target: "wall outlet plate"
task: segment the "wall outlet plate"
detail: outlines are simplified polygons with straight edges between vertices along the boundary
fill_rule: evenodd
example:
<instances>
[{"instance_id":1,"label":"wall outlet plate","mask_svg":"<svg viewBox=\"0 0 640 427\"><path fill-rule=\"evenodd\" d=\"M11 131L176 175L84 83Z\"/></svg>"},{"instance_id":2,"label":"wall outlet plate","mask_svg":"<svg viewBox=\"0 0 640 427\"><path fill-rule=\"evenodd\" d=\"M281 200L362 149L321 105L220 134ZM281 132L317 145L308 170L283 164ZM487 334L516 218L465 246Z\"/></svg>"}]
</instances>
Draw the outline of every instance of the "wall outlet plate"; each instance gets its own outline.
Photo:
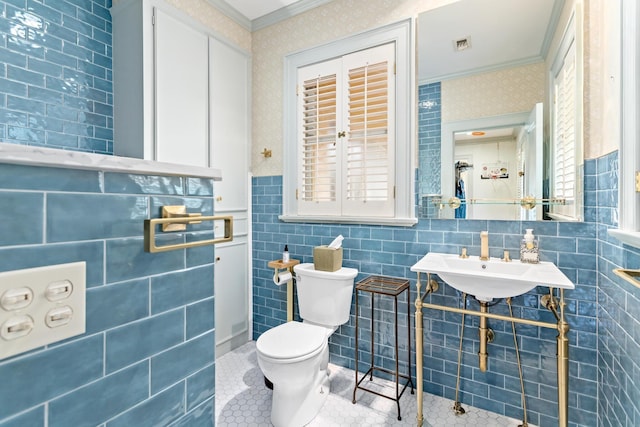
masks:
<instances>
[{"instance_id":1,"label":"wall outlet plate","mask_svg":"<svg viewBox=\"0 0 640 427\"><path fill-rule=\"evenodd\" d=\"M71 263L19 270L0 273L0 360L14 355L81 334L85 332L86 302L86 262L75 262Z\"/></svg>"}]
</instances>

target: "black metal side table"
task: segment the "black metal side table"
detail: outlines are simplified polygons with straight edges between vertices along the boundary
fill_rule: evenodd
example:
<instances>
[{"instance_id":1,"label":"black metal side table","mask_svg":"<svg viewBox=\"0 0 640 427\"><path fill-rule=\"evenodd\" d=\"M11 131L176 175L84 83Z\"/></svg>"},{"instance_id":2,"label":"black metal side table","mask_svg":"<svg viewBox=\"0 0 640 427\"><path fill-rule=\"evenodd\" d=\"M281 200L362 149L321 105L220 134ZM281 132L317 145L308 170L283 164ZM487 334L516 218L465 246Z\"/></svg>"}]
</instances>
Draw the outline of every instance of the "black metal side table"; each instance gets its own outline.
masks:
<instances>
[{"instance_id":1,"label":"black metal side table","mask_svg":"<svg viewBox=\"0 0 640 427\"><path fill-rule=\"evenodd\" d=\"M411 375L411 360L410 293L409 280L382 276L369 276L356 284L355 307L356 311L355 330L355 383L353 394L352 403L356 404L356 391L360 389L397 402L398 420L401 420L400 399L409 384L411 387L411 394L414 394L414 386ZM375 356L374 303L376 294L384 296L390 296L394 298L394 321L395 343L395 371L375 366L374 362ZM358 321L359 315L358 306L359 292L371 292L371 366L362 378L358 379L358 365L359 361L358 354L359 350L358 343ZM398 316L398 295L407 290L407 348L408 375L399 373ZM395 378L395 396L390 396L360 385L368 375L371 382L375 370L391 375ZM400 391L400 377L407 380Z\"/></svg>"}]
</instances>

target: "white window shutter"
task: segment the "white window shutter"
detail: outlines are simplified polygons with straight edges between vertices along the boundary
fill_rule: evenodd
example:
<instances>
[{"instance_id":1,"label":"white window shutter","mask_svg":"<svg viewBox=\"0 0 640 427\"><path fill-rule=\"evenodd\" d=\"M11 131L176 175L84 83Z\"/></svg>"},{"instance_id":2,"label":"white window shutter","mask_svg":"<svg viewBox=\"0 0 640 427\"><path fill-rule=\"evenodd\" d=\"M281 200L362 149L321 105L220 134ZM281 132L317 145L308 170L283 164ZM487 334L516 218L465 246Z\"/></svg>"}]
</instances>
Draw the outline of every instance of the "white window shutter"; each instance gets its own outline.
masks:
<instances>
[{"instance_id":1,"label":"white window shutter","mask_svg":"<svg viewBox=\"0 0 640 427\"><path fill-rule=\"evenodd\" d=\"M339 97L339 60L333 60L299 69L298 78L298 121L299 147L298 151L300 178L299 176L298 197L299 214L338 215L340 208L339 175L340 153L336 142L341 113L341 105L337 101Z\"/></svg>"},{"instance_id":2,"label":"white window shutter","mask_svg":"<svg viewBox=\"0 0 640 427\"><path fill-rule=\"evenodd\" d=\"M393 44L387 44L345 56L343 60L343 76L345 82L347 121L346 137L340 141L343 147L345 178L342 183L345 197L343 207L343 215L354 216L366 212L371 216L394 216L394 196L393 192L395 171L394 111L395 83L393 70L395 53Z\"/></svg>"},{"instance_id":3,"label":"white window shutter","mask_svg":"<svg viewBox=\"0 0 640 427\"><path fill-rule=\"evenodd\" d=\"M552 197L566 200L566 205L552 205L551 212L572 218L576 217L576 187L577 167L576 154L577 150L576 117L577 112L576 103L576 54L575 43L571 43L562 63L553 77L554 99L553 128L553 178Z\"/></svg>"}]
</instances>

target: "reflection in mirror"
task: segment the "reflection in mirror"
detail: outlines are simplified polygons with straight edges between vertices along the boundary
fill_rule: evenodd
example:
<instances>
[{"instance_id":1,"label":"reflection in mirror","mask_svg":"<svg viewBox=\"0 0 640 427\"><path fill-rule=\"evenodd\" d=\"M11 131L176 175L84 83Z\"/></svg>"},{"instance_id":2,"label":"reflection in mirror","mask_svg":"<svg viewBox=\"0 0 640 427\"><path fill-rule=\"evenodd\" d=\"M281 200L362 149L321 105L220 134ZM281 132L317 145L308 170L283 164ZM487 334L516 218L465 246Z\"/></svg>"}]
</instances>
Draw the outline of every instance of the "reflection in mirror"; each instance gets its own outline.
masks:
<instances>
[{"instance_id":1,"label":"reflection in mirror","mask_svg":"<svg viewBox=\"0 0 640 427\"><path fill-rule=\"evenodd\" d=\"M542 219L542 209L540 205L526 209L514 202L526 197L540 199L542 192L542 104L538 103L529 114L515 114L447 124L443 126L442 137L443 146L452 146L453 150L448 151L442 150L442 164L441 185L443 194L452 194L461 200L462 207L453 212L447 211L440 212L441 217L476 219L533 220ZM474 168L460 168L460 162L475 164ZM506 201L512 202L505 206Z\"/></svg>"},{"instance_id":2,"label":"reflection in mirror","mask_svg":"<svg viewBox=\"0 0 640 427\"><path fill-rule=\"evenodd\" d=\"M544 218L542 203L549 203L545 178L549 173L543 169L548 151L542 145L548 145L548 124L543 126L543 118L549 123L549 106L542 103L549 99L547 60L557 51L556 40L567 25L563 10L565 0L461 0L451 4L424 12L418 18L419 171L418 176L419 216L433 218L508 219L540 220ZM463 172L465 188L464 199L473 199L474 204L468 203L464 212L448 207L448 200L461 190L455 165L459 160L475 165ZM478 130L485 131L486 137L471 140L477 143L482 140L481 148L469 141L457 143L457 135ZM482 179L482 171L498 167L501 162L507 163L508 176ZM535 209L523 209L519 199L528 196L537 200ZM509 136L497 136L491 141L486 138L500 128L510 128Z\"/></svg>"},{"instance_id":3,"label":"reflection in mirror","mask_svg":"<svg viewBox=\"0 0 640 427\"><path fill-rule=\"evenodd\" d=\"M521 198L524 172L520 160L523 156L522 152L517 150L523 145L516 143L523 126L488 129L480 129L454 133L454 195L462 201L461 206L455 210L455 218L484 219L497 219L516 220L520 219L520 206L515 205L501 206L496 201L502 199L512 199ZM478 203L468 203L472 200Z\"/></svg>"}]
</instances>

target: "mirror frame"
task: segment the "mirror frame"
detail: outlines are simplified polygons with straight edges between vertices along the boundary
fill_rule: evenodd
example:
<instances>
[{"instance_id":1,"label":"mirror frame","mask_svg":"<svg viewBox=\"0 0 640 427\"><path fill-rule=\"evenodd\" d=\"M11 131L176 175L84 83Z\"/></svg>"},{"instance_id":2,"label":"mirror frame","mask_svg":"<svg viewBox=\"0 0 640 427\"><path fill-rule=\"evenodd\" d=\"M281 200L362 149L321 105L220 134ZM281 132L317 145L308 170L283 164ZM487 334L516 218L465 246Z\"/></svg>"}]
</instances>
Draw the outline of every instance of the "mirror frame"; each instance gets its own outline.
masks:
<instances>
[{"instance_id":1,"label":"mirror frame","mask_svg":"<svg viewBox=\"0 0 640 427\"><path fill-rule=\"evenodd\" d=\"M621 137L619 155L620 174L619 183L619 201L618 205L619 223L617 229L611 228L607 230L609 234L624 243L640 249L640 193L637 188L640 170L640 148L638 144L640 137L640 108L638 104L640 100L640 79L637 75L640 71L640 43L638 39L640 35L640 7L635 0L622 0L620 17L621 73Z\"/></svg>"},{"instance_id":2,"label":"mirror frame","mask_svg":"<svg viewBox=\"0 0 640 427\"><path fill-rule=\"evenodd\" d=\"M440 154L440 195L443 201L455 195L454 186L455 177L453 168L454 160L454 132L483 128L495 128L505 126L524 126L531 111L508 113L502 116L492 116L446 123L441 122ZM552 17L551 23L554 27L551 39L562 39L572 21L577 13L582 20L582 9L576 6L566 10L567 1L561 0ZM546 80L543 100L544 108L543 160L545 165L548 165L549 152L550 124L551 112L548 105L550 101L550 88L548 78L550 71L545 65ZM417 211L421 213L418 217L436 219L424 212L429 212L428 207L424 206L426 196L439 196L435 194L424 194L422 183L418 181L418 200ZM545 180L549 171L542 170L543 174L540 178L540 187L544 193L535 196L541 200L541 206L553 203L550 194L545 194ZM445 209L440 211L438 218L454 218L454 209ZM547 52L544 62L548 64L553 55L557 55L561 46L556 46L556 48ZM577 191L582 198L584 194L584 182L582 176L576 178L580 187ZM580 203L580 213L576 219L566 218L570 221L584 221L584 205ZM580 168L575 172L582 175L583 171L582 165L584 160L580 152ZM544 212L541 219L550 220L565 220L548 216ZM576 32L576 39L584 39L584 30L580 33ZM566 13L570 19L562 24L561 17ZM418 85L418 90L423 85L436 82L425 82ZM580 63L584 65L584 57L579 57ZM492 70L478 70L478 74ZM515 199L505 203L514 204ZM421 163L420 157L418 163L419 167ZM421 13L429 13L428 10ZM580 30L584 29L580 25ZM582 119L577 122L582 123Z\"/></svg>"}]
</instances>

